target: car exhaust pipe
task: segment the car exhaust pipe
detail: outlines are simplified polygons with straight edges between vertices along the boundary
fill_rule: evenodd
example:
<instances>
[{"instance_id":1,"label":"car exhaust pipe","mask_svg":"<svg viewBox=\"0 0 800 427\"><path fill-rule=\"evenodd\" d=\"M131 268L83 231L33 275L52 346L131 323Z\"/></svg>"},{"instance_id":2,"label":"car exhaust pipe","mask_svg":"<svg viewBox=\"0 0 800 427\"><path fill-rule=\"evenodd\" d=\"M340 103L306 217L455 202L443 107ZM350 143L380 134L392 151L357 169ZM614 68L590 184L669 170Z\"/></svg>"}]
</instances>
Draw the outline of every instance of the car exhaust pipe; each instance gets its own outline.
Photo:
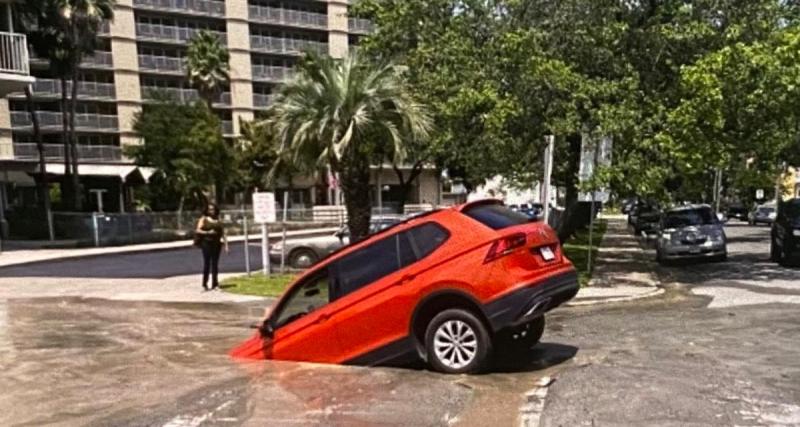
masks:
<instances>
[{"instance_id":1,"label":"car exhaust pipe","mask_svg":"<svg viewBox=\"0 0 800 427\"><path fill-rule=\"evenodd\" d=\"M546 298L535 303L522 317L523 318L527 318L531 316L535 313L537 312L540 307L546 307L549 303L551 299L550 298Z\"/></svg>"}]
</instances>

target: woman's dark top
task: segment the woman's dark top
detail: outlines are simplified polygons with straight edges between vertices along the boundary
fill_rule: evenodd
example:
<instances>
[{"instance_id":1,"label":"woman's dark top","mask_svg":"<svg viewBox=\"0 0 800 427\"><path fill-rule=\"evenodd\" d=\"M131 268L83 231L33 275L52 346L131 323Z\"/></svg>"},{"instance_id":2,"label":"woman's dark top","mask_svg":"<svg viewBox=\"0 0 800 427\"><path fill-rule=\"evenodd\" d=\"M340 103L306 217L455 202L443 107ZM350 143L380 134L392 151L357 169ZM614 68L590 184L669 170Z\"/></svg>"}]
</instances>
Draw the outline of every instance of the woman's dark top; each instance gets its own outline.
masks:
<instances>
[{"instance_id":1,"label":"woman's dark top","mask_svg":"<svg viewBox=\"0 0 800 427\"><path fill-rule=\"evenodd\" d=\"M203 240L215 243L220 243L221 240L224 233L224 228L222 220L215 219L207 216L204 216L201 221L202 221L201 229L206 232L210 231L214 231L214 233L203 234Z\"/></svg>"}]
</instances>

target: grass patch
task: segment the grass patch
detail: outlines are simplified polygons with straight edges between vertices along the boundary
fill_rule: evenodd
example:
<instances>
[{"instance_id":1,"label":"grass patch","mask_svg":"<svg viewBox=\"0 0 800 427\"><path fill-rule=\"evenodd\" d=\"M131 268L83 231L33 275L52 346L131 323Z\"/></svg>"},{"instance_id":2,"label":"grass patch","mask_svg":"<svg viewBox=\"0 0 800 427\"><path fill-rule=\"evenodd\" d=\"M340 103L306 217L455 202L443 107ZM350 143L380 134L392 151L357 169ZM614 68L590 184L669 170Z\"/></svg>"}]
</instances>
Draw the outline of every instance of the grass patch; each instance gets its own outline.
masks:
<instances>
[{"instance_id":1,"label":"grass patch","mask_svg":"<svg viewBox=\"0 0 800 427\"><path fill-rule=\"evenodd\" d=\"M563 250L565 254L573 263L578 272L579 276L580 285L583 286L587 285L592 275L592 271L587 271L587 262L589 254L589 226L585 229L579 231L563 245ZM606 221L599 220L595 222L593 231L591 252L592 262L592 270L594 270L599 247L601 243L607 227Z\"/></svg>"},{"instance_id":2,"label":"grass patch","mask_svg":"<svg viewBox=\"0 0 800 427\"><path fill-rule=\"evenodd\" d=\"M273 274L268 277L260 274L244 275L230 278L222 282L221 287L224 291L236 294L249 295L268 297L276 297L281 295L286 288L294 279L296 275L289 275Z\"/></svg>"}]
</instances>

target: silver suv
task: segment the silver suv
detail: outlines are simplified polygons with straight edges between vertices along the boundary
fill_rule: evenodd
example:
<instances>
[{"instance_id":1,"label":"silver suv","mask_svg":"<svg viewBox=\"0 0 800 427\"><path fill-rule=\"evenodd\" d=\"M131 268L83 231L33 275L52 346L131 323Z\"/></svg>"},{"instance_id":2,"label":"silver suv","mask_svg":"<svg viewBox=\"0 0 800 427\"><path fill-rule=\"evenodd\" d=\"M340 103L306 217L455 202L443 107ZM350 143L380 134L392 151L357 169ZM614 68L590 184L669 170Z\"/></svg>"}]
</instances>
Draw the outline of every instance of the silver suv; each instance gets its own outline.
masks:
<instances>
[{"instance_id":1,"label":"silver suv","mask_svg":"<svg viewBox=\"0 0 800 427\"><path fill-rule=\"evenodd\" d=\"M659 228L659 237L657 243L657 261L662 262L671 260L691 258L706 258L716 261L723 261L727 259L727 243L722 221L715 214L711 207L707 205L690 205L673 208L665 211L662 216Z\"/></svg>"}]
</instances>

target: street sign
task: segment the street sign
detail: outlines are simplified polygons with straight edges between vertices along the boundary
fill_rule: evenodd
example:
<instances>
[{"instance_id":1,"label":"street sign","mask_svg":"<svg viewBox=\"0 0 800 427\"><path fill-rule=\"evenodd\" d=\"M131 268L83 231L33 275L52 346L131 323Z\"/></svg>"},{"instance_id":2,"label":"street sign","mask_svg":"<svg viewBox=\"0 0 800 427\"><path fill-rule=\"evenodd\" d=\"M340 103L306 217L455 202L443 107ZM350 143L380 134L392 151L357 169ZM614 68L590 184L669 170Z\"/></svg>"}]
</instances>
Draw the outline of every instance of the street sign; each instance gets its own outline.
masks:
<instances>
[{"instance_id":1,"label":"street sign","mask_svg":"<svg viewBox=\"0 0 800 427\"><path fill-rule=\"evenodd\" d=\"M756 199L763 199L764 197L764 191L763 189L759 189L757 190L756 191Z\"/></svg>"},{"instance_id":2,"label":"street sign","mask_svg":"<svg viewBox=\"0 0 800 427\"><path fill-rule=\"evenodd\" d=\"M261 246L263 275L268 276L270 272L270 261L268 253L268 234L267 223L276 223L275 194L270 192L260 192L258 193L253 193L253 199L254 219L256 223L260 223L262 227L262 244Z\"/></svg>"},{"instance_id":3,"label":"street sign","mask_svg":"<svg viewBox=\"0 0 800 427\"><path fill-rule=\"evenodd\" d=\"M256 223L264 224L277 222L275 203L275 197L274 193L268 192L260 192L258 193L253 193L253 199L254 219Z\"/></svg>"}]
</instances>

